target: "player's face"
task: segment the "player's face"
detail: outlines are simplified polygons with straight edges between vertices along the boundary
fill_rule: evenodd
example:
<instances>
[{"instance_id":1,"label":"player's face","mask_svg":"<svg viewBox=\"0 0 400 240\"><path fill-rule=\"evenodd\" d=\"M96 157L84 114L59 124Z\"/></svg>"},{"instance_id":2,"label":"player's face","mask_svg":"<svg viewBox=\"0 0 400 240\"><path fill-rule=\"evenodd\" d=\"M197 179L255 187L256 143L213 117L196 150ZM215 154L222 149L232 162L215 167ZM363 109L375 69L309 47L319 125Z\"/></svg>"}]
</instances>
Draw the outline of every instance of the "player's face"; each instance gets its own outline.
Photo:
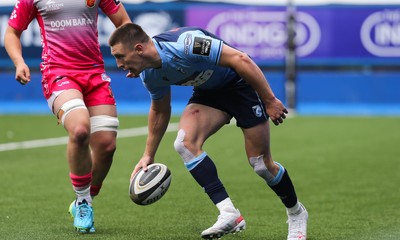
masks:
<instances>
[{"instance_id":1,"label":"player's face","mask_svg":"<svg viewBox=\"0 0 400 240\"><path fill-rule=\"evenodd\" d=\"M142 66L143 68L143 60L142 56L138 54L136 50L129 49L128 47L124 47L123 43L119 43L111 47L111 54L115 57L116 61L117 67L120 68L124 70L130 70L126 77L139 77L139 74L143 71Z\"/></svg>"}]
</instances>

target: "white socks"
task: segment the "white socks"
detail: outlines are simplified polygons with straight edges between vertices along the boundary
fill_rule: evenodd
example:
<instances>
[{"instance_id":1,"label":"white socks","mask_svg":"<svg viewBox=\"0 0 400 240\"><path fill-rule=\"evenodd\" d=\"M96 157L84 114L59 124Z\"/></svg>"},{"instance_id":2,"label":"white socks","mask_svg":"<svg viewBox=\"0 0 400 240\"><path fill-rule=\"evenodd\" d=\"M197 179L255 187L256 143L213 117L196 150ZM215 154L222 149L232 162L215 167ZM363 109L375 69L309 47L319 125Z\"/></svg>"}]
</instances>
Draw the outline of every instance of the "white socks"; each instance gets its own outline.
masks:
<instances>
[{"instance_id":1,"label":"white socks","mask_svg":"<svg viewBox=\"0 0 400 240\"><path fill-rule=\"evenodd\" d=\"M230 213L234 213L237 212L237 211L232 202L230 198L229 197L225 199L217 204L216 205L220 212L221 213L226 212Z\"/></svg>"},{"instance_id":2,"label":"white socks","mask_svg":"<svg viewBox=\"0 0 400 240\"><path fill-rule=\"evenodd\" d=\"M298 201L295 205L296 206L294 206L290 208L286 208L287 210L287 214L290 215L297 215L299 214L304 210L302 206Z\"/></svg>"},{"instance_id":3,"label":"white socks","mask_svg":"<svg viewBox=\"0 0 400 240\"><path fill-rule=\"evenodd\" d=\"M75 192L77 197L76 201L76 205L84 200L86 200L89 206L93 205L92 204L92 199L90 195L90 185L84 188L80 188L79 190L75 188L74 189Z\"/></svg>"}]
</instances>

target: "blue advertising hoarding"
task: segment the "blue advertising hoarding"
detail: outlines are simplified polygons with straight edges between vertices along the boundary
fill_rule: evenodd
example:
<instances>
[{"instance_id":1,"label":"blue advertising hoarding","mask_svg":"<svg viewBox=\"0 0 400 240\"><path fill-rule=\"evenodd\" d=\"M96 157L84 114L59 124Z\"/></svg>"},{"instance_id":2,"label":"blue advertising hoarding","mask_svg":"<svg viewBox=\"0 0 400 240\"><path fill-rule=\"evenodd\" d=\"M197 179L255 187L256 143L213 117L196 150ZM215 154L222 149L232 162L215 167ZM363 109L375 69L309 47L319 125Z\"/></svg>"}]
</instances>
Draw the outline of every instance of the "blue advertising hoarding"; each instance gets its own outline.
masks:
<instances>
[{"instance_id":1,"label":"blue advertising hoarding","mask_svg":"<svg viewBox=\"0 0 400 240\"><path fill-rule=\"evenodd\" d=\"M329 6L303 6L297 8L296 37L298 64L309 66L345 66L353 65L364 66L379 65L392 67L390 72L373 72L364 67L365 71L317 72L299 70L297 77L297 112L302 113L329 113L337 106L336 113L349 114L375 113L400 115L400 6ZM285 101L285 74L281 71L271 72L269 66L273 65L283 67L287 43L286 22L286 8L282 6L272 7L229 5L225 4L194 4L170 3L168 4L153 4L125 5L132 20L141 25L151 36L169 29L182 26L197 26L205 28L225 39L230 44L249 53L263 69L277 96ZM4 49L4 33L12 7L0 7L0 75L5 83L0 92L0 114L12 111L26 111L27 106L37 106L25 102L40 102L44 112L48 112L40 87L40 76L37 72L40 63L41 49L40 30L35 20L22 35L23 53L26 61L31 68L37 70L33 75L33 82L28 86L22 87L13 80L14 68ZM113 80L113 85L120 111L124 113L145 112L148 108L148 95L137 79L124 79L126 73L122 71L114 72L116 65L107 45L108 37L115 28L105 16L100 15L98 20L99 40L108 72ZM190 94L190 89L176 87L173 98L184 105L187 98ZM136 104L145 103L145 108L131 109ZM25 107L14 107L17 102ZM32 112L38 112L36 107Z\"/></svg>"},{"instance_id":2,"label":"blue advertising hoarding","mask_svg":"<svg viewBox=\"0 0 400 240\"><path fill-rule=\"evenodd\" d=\"M296 53L300 64L317 65L360 65L364 64L379 65L400 65L400 6L305 6L297 8L296 19L296 34L295 41L297 46ZM173 4L154 4L126 5L129 14L133 21L141 25L151 36L166 30L185 25L203 27L223 38L232 45L247 52L261 65L281 65L285 56L287 40L286 26L287 16L285 7L277 7L243 6L223 4L188 4L177 3ZM22 42L24 49L24 55L29 65L39 66L41 51L40 30L35 20L22 35ZM108 37L115 28L105 15L100 15L98 20L99 40L107 67L114 67L115 64L107 46ZM1 7L0 15L0 67L6 67L11 64L4 48L4 34L12 7Z\"/></svg>"},{"instance_id":3,"label":"blue advertising hoarding","mask_svg":"<svg viewBox=\"0 0 400 240\"><path fill-rule=\"evenodd\" d=\"M375 64L400 64L400 7L350 7L327 6L325 7L298 7L295 15L296 21L296 34L295 39L296 47L296 53L300 63L345 65L350 61L360 64L366 63ZM286 25L288 16L284 7L238 7L234 8L228 7L210 8L206 6L202 7L188 7L186 14L186 24L192 26L199 26L211 31L224 39L232 45L248 53L259 63L269 63L285 57L287 40Z\"/></svg>"}]
</instances>

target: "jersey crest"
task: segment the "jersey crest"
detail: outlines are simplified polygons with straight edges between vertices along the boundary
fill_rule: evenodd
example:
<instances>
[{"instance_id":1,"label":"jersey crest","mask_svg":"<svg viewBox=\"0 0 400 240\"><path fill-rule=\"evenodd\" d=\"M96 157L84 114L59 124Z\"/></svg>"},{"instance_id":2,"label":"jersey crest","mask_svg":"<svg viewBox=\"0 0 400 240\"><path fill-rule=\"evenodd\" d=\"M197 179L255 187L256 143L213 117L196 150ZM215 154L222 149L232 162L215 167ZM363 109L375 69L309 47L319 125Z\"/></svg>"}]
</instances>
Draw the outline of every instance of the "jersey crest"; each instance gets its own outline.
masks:
<instances>
[{"instance_id":1,"label":"jersey crest","mask_svg":"<svg viewBox=\"0 0 400 240\"><path fill-rule=\"evenodd\" d=\"M90 8L93 8L95 6L96 0L85 0L86 2L86 6Z\"/></svg>"}]
</instances>

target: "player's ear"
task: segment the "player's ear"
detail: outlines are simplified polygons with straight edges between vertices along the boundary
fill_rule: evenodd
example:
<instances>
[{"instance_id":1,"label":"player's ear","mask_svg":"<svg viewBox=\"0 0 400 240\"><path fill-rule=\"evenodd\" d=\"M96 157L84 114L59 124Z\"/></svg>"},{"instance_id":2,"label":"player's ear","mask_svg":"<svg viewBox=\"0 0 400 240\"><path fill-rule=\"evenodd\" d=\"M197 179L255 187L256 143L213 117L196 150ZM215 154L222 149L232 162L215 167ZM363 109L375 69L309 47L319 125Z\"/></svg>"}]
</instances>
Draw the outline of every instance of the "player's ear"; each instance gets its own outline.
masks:
<instances>
[{"instance_id":1,"label":"player's ear","mask_svg":"<svg viewBox=\"0 0 400 240\"><path fill-rule=\"evenodd\" d=\"M136 55L142 56L143 54L143 52L144 48L142 44L138 43L139 44L136 44L134 48L136 53L138 54Z\"/></svg>"}]
</instances>

